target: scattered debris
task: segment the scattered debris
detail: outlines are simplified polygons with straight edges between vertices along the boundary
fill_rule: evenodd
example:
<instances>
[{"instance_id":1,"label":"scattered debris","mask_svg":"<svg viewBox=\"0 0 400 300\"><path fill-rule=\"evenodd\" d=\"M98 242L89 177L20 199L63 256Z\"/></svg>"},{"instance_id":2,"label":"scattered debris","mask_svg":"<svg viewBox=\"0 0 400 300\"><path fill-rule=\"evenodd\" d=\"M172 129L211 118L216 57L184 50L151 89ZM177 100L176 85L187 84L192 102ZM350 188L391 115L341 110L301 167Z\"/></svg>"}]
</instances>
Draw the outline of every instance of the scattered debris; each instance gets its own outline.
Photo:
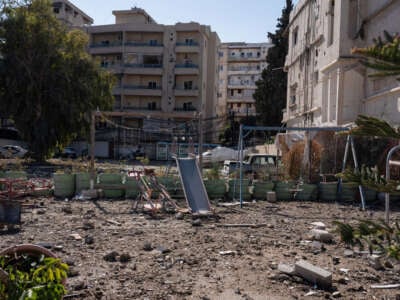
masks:
<instances>
[{"instance_id":1,"label":"scattered debris","mask_svg":"<svg viewBox=\"0 0 400 300\"><path fill-rule=\"evenodd\" d=\"M236 251L228 250L226 251L219 251L219 254L222 255L235 255L236 253Z\"/></svg>"},{"instance_id":2,"label":"scattered debris","mask_svg":"<svg viewBox=\"0 0 400 300\"><path fill-rule=\"evenodd\" d=\"M256 228L260 227L267 226L267 223L262 223L260 224L218 224L215 226L222 227L247 227Z\"/></svg>"},{"instance_id":3,"label":"scattered debris","mask_svg":"<svg viewBox=\"0 0 400 300\"><path fill-rule=\"evenodd\" d=\"M113 251L107 254L103 257L104 260L110 262L116 262L117 260L118 255L119 257L119 253L115 251Z\"/></svg>"},{"instance_id":4,"label":"scattered debris","mask_svg":"<svg viewBox=\"0 0 400 300\"><path fill-rule=\"evenodd\" d=\"M327 231L325 230L316 229L312 229L310 232L312 239L319 241L328 243L332 241L333 239L333 235Z\"/></svg>"},{"instance_id":5,"label":"scattered debris","mask_svg":"<svg viewBox=\"0 0 400 300\"><path fill-rule=\"evenodd\" d=\"M400 284L388 284L384 285L371 285L371 289L395 289L400 288Z\"/></svg>"},{"instance_id":6,"label":"scattered debris","mask_svg":"<svg viewBox=\"0 0 400 300\"><path fill-rule=\"evenodd\" d=\"M78 240L82 240L82 237L77 233L73 233L69 235L71 237L78 241Z\"/></svg>"},{"instance_id":7,"label":"scattered debris","mask_svg":"<svg viewBox=\"0 0 400 300\"><path fill-rule=\"evenodd\" d=\"M326 288L330 288L332 285L332 273L321 268L313 265L308 262L304 260L300 260L295 263L295 273L308 281L313 284L315 284L321 287Z\"/></svg>"},{"instance_id":8,"label":"scattered debris","mask_svg":"<svg viewBox=\"0 0 400 300\"><path fill-rule=\"evenodd\" d=\"M283 264L285 263L281 263L277 265L279 266L277 267L279 271L285 274L291 275L295 275L296 274L295 271L295 267L293 265Z\"/></svg>"}]
</instances>

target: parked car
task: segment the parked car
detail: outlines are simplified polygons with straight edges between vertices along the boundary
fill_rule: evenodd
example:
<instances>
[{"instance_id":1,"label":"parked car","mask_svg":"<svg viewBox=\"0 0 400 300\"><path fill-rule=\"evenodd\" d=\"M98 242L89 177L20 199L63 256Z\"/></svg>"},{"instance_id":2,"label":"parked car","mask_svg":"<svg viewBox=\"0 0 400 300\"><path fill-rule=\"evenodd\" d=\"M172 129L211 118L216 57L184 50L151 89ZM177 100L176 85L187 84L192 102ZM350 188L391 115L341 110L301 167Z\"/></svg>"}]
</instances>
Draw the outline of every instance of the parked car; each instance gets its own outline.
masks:
<instances>
[{"instance_id":1,"label":"parked car","mask_svg":"<svg viewBox=\"0 0 400 300\"><path fill-rule=\"evenodd\" d=\"M204 165L215 163L221 163L225 161L226 160L233 160L238 159L238 150L237 150L230 148L219 146L215 148L202 153L202 161ZM199 160L199 155L197 155L197 159ZM244 156L246 152L246 150L245 149L244 152Z\"/></svg>"},{"instance_id":2,"label":"parked car","mask_svg":"<svg viewBox=\"0 0 400 300\"><path fill-rule=\"evenodd\" d=\"M267 154L249 154L243 162L242 169L244 173L249 174L253 174L254 178L258 177L258 175L265 174L271 174L282 173L282 165L281 158L275 155Z\"/></svg>"},{"instance_id":3,"label":"parked car","mask_svg":"<svg viewBox=\"0 0 400 300\"><path fill-rule=\"evenodd\" d=\"M225 160L224 163L223 167L221 171L221 174L224 176L229 176L229 174L233 173L235 170L239 170L240 164L240 162L236 160Z\"/></svg>"},{"instance_id":4,"label":"parked car","mask_svg":"<svg viewBox=\"0 0 400 300\"><path fill-rule=\"evenodd\" d=\"M6 145L0 147L0 157L5 158L23 158L28 152L29 151L20 146L16 145Z\"/></svg>"},{"instance_id":5,"label":"parked car","mask_svg":"<svg viewBox=\"0 0 400 300\"><path fill-rule=\"evenodd\" d=\"M61 155L61 157L66 158L77 158L77 153L75 149L71 147L65 147L62 152Z\"/></svg>"}]
</instances>

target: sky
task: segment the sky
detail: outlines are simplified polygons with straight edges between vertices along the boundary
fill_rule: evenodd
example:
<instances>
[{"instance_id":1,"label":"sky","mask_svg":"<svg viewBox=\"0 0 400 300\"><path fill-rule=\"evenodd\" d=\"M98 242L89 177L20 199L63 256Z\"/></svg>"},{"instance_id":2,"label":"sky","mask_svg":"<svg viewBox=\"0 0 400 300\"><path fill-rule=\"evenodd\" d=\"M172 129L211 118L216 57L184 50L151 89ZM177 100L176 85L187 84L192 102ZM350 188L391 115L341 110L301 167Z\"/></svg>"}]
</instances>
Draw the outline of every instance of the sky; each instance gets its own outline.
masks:
<instances>
[{"instance_id":1,"label":"sky","mask_svg":"<svg viewBox=\"0 0 400 300\"><path fill-rule=\"evenodd\" d=\"M171 0L115 0L111 1L100 0L96 1L90 0L68 0L88 15L94 19L94 25L114 24L115 20L112 10L126 10L136 6L145 10L157 23L165 25L173 25L178 22L188 22L193 21L205 25L210 25L212 30L217 32L221 42L246 42L250 43L261 42L267 42L267 33L270 32L274 33L276 29L277 19L281 16L282 10L286 3L286 0Z\"/></svg>"}]
</instances>

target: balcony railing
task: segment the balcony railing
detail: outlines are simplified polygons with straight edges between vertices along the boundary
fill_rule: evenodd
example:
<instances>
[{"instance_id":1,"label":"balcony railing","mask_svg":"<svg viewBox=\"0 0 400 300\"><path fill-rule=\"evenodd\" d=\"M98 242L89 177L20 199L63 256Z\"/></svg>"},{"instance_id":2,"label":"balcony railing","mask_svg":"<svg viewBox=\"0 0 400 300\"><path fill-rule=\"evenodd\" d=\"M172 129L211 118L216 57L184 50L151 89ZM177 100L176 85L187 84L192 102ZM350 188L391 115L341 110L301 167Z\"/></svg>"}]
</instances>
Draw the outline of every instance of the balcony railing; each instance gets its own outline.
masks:
<instances>
[{"instance_id":1,"label":"balcony railing","mask_svg":"<svg viewBox=\"0 0 400 300\"><path fill-rule=\"evenodd\" d=\"M90 48L108 47L115 47L122 46L122 42L120 41L103 41L105 42L95 43L90 44Z\"/></svg>"},{"instance_id":2,"label":"balcony railing","mask_svg":"<svg viewBox=\"0 0 400 300\"><path fill-rule=\"evenodd\" d=\"M175 106L174 111L196 111L196 108L194 107L176 107Z\"/></svg>"},{"instance_id":3,"label":"balcony railing","mask_svg":"<svg viewBox=\"0 0 400 300\"><path fill-rule=\"evenodd\" d=\"M162 108L157 108L145 106L125 106L121 109L128 110L134 110L136 111L143 110L160 111L161 109Z\"/></svg>"},{"instance_id":4,"label":"balcony railing","mask_svg":"<svg viewBox=\"0 0 400 300\"><path fill-rule=\"evenodd\" d=\"M122 66L130 68L161 68L162 66L162 64L140 64L136 63L134 64L130 63L126 63Z\"/></svg>"},{"instance_id":5,"label":"balcony railing","mask_svg":"<svg viewBox=\"0 0 400 300\"><path fill-rule=\"evenodd\" d=\"M119 86L118 88L129 89L142 89L157 90L161 90L161 86L151 87L152 86L140 85L121 85L123 86Z\"/></svg>"},{"instance_id":6,"label":"balcony railing","mask_svg":"<svg viewBox=\"0 0 400 300\"><path fill-rule=\"evenodd\" d=\"M197 64L189 63L186 63L182 64L177 64L176 63L175 68L198 68L198 65Z\"/></svg>"},{"instance_id":7,"label":"balcony railing","mask_svg":"<svg viewBox=\"0 0 400 300\"><path fill-rule=\"evenodd\" d=\"M228 56L228 60L259 60L263 58L260 56Z\"/></svg>"},{"instance_id":8,"label":"balcony railing","mask_svg":"<svg viewBox=\"0 0 400 300\"><path fill-rule=\"evenodd\" d=\"M155 47L163 47L163 45L162 43L146 42L125 42L124 45L127 46L135 46L142 47L140 46L148 47L146 46Z\"/></svg>"},{"instance_id":9,"label":"balcony railing","mask_svg":"<svg viewBox=\"0 0 400 300\"><path fill-rule=\"evenodd\" d=\"M240 67L231 67L227 69L229 70L227 71L231 71L233 72L237 71L248 72L252 72L252 71L256 72L260 71L260 68L257 69L257 68Z\"/></svg>"},{"instance_id":10,"label":"balcony railing","mask_svg":"<svg viewBox=\"0 0 400 300\"><path fill-rule=\"evenodd\" d=\"M175 87L175 90L184 91L198 91L198 88L196 87L191 88L179 87Z\"/></svg>"},{"instance_id":11,"label":"balcony railing","mask_svg":"<svg viewBox=\"0 0 400 300\"><path fill-rule=\"evenodd\" d=\"M177 41L176 46L199 46L199 43L192 41L194 42L178 42Z\"/></svg>"}]
</instances>

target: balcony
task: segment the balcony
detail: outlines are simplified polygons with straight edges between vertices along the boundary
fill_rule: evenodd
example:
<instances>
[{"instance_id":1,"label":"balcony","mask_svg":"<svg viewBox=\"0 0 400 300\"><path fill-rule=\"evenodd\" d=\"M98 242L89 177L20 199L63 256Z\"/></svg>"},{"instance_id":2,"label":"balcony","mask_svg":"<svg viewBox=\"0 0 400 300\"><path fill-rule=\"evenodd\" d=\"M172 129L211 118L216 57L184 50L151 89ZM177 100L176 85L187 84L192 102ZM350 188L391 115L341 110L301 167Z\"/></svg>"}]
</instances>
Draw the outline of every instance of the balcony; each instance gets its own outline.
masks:
<instances>
[{"instance_id":1,"label":"balcony","mask_svg":"<svg viewBox=\"0 0 400 300\"><path fill-rule=\"evenodd\" d=\"M162 43L154 42L137 42L131 41L129 42L125 42L124 45L124 51L127 52L136 52L141 53L152 54L157 55L162 53L163 51L163 45Z\"/></svg>"},{"instance_id":2,"label":"balcony","mask_svg":"<svg viewBox=\"0 0 400 300\"><path fill-rule=\"evenodd\" d=\"M140 111L144 112L153 111L161 111L161 108L146 106L131 106L127 105L129 106L124 106L121 108L125 111L135 111L140 112Z\"/></svg>"},{"instance_id":3,"label":"balcony","mask_svg":"<svg viewBox=\"0 0 400 300\"><path fill-rule=\"evenodd\" d=\"M255 82L228 82L228 89L256 89L256 85Z\"/></svg>"},{"instance_id":4,"label":"balcony","mask_svg":"<svg viewBox=\"0 0 400 300\"><path fill-rule=\"evenodd\" d=\"M116 94L133 95L144 96L161 96L162 90L161 92L161 87L153 87L137 85L123 85L121 86L115 87L113 91L115 95Z\"/></svg>"},{"instance_id":5,"label":"balcony","mask_svg":"<svg viewBox=\"0 0 400 300\"><path fill-rule=\"evenodd\" d=\"M174 90L174 95L177 96L191 96L195 97L199 96L199 90L196 88L190 89L180 88L176 87Z\"/></svg>"},{"instance_id":6,"label":"balcony","mask_svg":"<svg viewBox=\"0 0 400 300\"><path fill-rule=\"evenodd\" d=\"M256 109L254 108L250 108L244 107L246 108L241 108L231 109L229 110L235 114L235 117L241 117L254 116L258 115L256 113Z\"/></svg>"},{"instance_id":7,"label":"balcony","mask_svg":"<svg viewBox=\"0 0 400 300\"><path fill-rule=\"evenodd\" d=\"M127 63L123 64L125 74L126 73L132 74L151 75L162 75L162 64L151 64L131 63Z\"/></svg>"},{"instance_id":8,"label":"balcony","mask_svg":"<svg viewBox=\"0 0 400 300\"><path fill-rule=\"evenodd\" d=\"M242 61L246 62L255 61L260 61L265 60L265 57L262 57L261 55L259 56L249 56L251 57L245 56L228 56L228 61Z\"/></svg>"},{"instance_id":9,"label":"balcony","mask_svg":"<svg viewBox=\"0 0 400 300\"><path fill-rule=\"evenodd\" d=\"M89 45L90 51L89 49L90 54L94 55L99 54L120 53L122 53L122 42L120 41L102 41L104 42L97 43L93 43Z\"/></svg>"},{"instance_id":10,"label":"balcony","mask_svg":"<svg viewBox=\"0 0 400 300\"><path fill-rule=\"evenodd\" d=\"M243 74L250 75L256 75L262 72L260 68L256 69L258 68L239 67L229 67L228 70L228 75L239 75Z\"/></svg>"},{"instance_id":11,"label":"balcony","mask_svg":"<svg viewBox=\"0 0 400 300\"><path fill-rule=\"evenodd\" d=\"M199 43L193 41L191 42L177 42L176 45L175 52L180 53L198 53L200 50Z\"/></svg>"},{"instance_id":12,"label":"balcony","mask_svg":"<svg viewBox=\"0 0 400 300\"><path fill-rule=\"evenodd\" d=\"M199 67L197 64L189 63L185 63L181 64L176 64L175 67L175 74L180 75L200 74L199 73Z\"/></svg>"}]
</instances>

